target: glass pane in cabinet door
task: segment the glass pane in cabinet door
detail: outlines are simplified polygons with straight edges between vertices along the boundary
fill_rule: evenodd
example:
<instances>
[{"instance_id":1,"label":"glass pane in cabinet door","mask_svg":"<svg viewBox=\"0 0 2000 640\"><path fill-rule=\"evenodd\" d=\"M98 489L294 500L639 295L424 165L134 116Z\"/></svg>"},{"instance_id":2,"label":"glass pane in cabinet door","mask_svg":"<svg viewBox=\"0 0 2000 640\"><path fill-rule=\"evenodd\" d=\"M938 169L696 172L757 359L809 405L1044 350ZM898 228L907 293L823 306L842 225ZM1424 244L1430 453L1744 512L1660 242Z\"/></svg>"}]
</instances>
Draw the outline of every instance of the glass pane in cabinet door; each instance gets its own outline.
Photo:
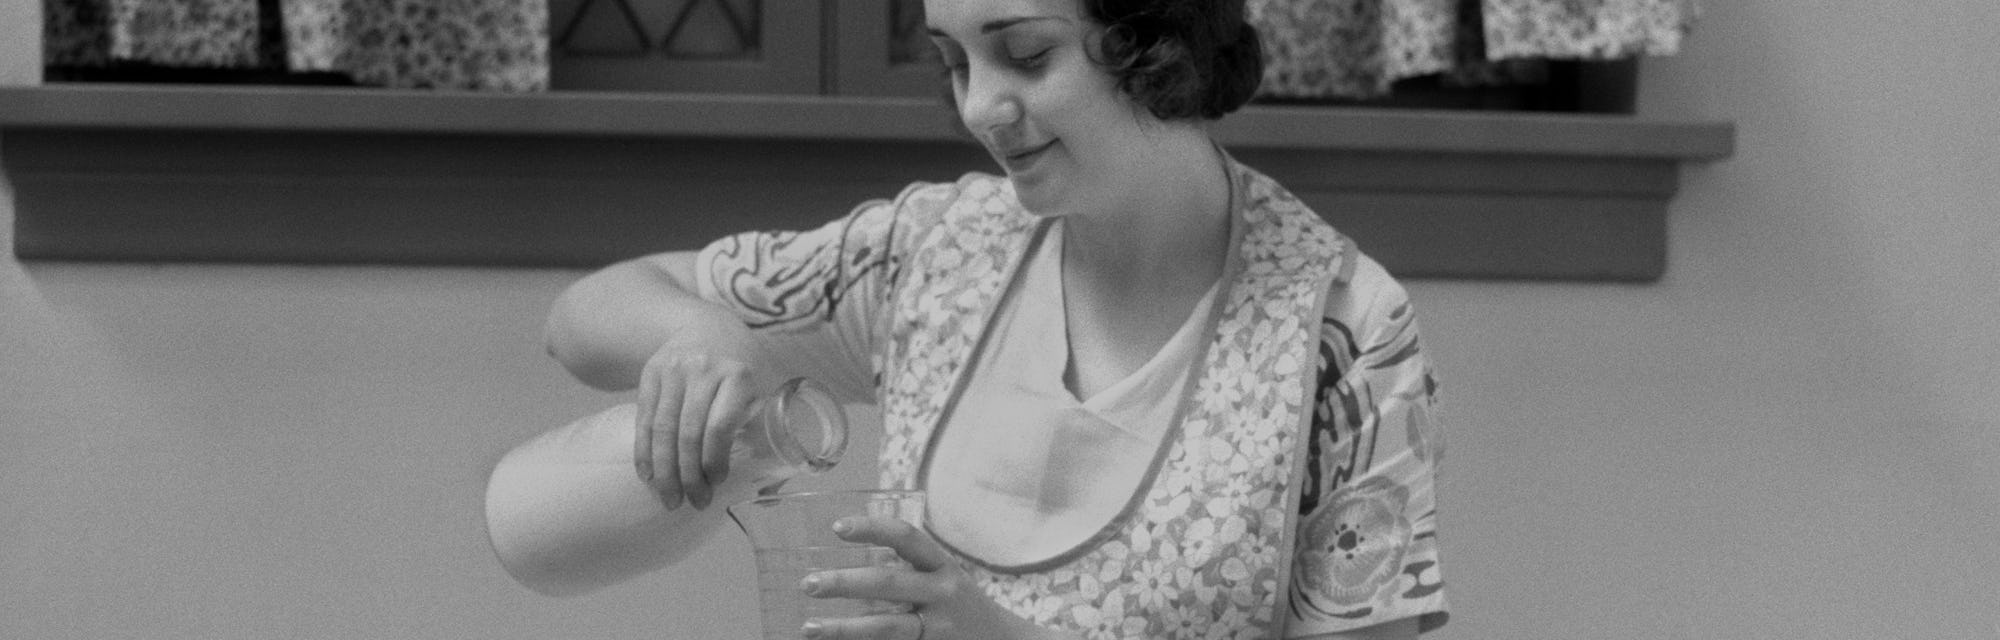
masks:
<instances>
[{"instance_id":1,"label":"glass pane in cabinet door","mask_svg":"<svg viewBox=\"0 0 2000 640\"><path fill-rule=\"evenodd\" d=\"M688 0L676 14L676 18L669 26L663 41L663 48L671 57L708 57L738 59L756 59L759 55L757 23L761 6L759 0Z\"/></svg>"},{"instance_id":2,"label":"glass pane in cabinet door","mask_svg":"<svg viewBox=\"0 0 2000 640\"><path fill-rule=\"evenodd\" d=\"M923 0L836 0L838 27L836 76L833 86L836 92L846 95L941 97L945 89L934 46L924 32Z\"/></svg>"},{"instance_id":3,"label":"glass pane in cabinet door","mask_svg":"<svg viewBox=\"0 0 2000 640\"><path fill-rule=\"evenodd\" d=\"M550 0L553 30L551 48L556 60L554 83L558 89L580 89L768 93L818 93L819 86L820 4L812 1L719 0Z\"/></svg>"}]
</instances>

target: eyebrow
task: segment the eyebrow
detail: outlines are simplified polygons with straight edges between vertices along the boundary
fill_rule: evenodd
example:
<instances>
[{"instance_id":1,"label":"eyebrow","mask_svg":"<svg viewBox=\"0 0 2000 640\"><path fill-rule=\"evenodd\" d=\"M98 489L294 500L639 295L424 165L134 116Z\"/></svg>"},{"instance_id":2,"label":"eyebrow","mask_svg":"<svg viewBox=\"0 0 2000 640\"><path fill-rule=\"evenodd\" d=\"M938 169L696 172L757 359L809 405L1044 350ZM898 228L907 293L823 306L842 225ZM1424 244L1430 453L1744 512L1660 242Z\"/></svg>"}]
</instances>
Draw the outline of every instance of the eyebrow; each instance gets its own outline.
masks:
<instances>
[{"instance_id":1,"label":"eyebrow","mask_svg":"<svg viewBox=\"0 0 2000 640\"><path fill-rule=\"evenodd\" d=\"M1006 18L990 21L982 24L979 30L980 34L988 34L1007 29L1025 22L1050 20L1067 22L1067 19L1057 16L1025 16L1021 17ZM926 32L933 37L950 39L949 35L937 27L926 25Z\"/></svg>"}]
</instances>

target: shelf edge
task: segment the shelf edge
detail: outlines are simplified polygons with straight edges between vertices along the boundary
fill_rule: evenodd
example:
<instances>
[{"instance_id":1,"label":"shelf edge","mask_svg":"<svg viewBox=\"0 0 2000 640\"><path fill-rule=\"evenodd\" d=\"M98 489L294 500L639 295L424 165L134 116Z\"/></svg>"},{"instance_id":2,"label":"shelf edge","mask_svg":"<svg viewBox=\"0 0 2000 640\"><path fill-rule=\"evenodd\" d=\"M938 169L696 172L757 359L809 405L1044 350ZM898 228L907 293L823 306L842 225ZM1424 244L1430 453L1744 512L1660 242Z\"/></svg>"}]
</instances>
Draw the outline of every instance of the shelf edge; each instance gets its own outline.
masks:
<instances>
[{"instance_id":1,"label":"shelf edge","mask_svg":"<svg viewBox=\"0 0 2000 640\"><path fill-rule=\"evenodd\" d=\"M0 87L0 128L140 129L509 135L933 141L963 140L946 108L932 100L913 98L587 92L514 94L338 88L62 84L33 87ZM1229 146L1518 155L1561 155L1719 160L1733 154L1734 128L1730 123L1647 121L1628 116L1251 105L1215 124L1217 140Z\"/></svg>"}]
</instances>

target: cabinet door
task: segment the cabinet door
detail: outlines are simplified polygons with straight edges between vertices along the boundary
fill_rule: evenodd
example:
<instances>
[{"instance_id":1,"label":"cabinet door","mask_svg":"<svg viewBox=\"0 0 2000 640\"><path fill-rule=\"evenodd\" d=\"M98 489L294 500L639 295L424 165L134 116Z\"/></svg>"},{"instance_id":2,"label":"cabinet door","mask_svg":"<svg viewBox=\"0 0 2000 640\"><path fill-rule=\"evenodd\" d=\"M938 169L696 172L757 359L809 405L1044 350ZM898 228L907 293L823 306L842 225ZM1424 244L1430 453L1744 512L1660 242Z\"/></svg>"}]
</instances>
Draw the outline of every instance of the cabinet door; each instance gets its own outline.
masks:
<instances>
[{"instance_id":1,"label":"cabinet door","mask_svg":"<svg viewBox=\"0 0 2000 640\"><path fill-rule=\"evenodd\" d=\"M823 10L821 0L550 0L551 84L557 90L667 91L715 93L820 94Z\"/></svg>"},{"instance_id":2,"label":"cabinet door","mask_svg":"<svg viewBox=\"0 0 2000 640\"><path fill-rule=\"evenodd\" d=\"M833 0L836 7L832 92L843 95L882 96L942 97L947 89L933 46L925 32L922 0Z\"/></svg>"}]
</instances>

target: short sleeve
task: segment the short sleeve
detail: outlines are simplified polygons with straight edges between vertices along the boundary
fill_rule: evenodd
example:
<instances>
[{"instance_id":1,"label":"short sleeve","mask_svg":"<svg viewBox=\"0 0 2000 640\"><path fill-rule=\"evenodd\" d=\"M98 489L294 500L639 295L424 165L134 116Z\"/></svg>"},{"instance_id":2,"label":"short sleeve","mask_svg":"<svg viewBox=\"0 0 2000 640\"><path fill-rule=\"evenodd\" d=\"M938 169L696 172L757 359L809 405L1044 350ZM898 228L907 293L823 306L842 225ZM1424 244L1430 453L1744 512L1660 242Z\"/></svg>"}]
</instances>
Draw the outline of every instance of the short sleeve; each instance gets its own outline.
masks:
<instances>
[{"instance_id":1,"label":"short sleeve","mask_svg":"<svg viewBox=\"0 0 2000 640\"><path fill-rule=\"evenodd\" d=\"M717 240L698 252L696 262L699 295L734 312L747 325L804 362L802 367L851 400L863 399L874 386L880 365L877 354L888 305L906 253L927 220L932 220L955 196L957 190L953 184L916 183L894 199L867 201L842 217L810 231L749 231Z\"/></svg>"},{"instance_id":2,"label":"short sleeve","mask_svg":"<svg viewBox=\"0 0 2000 640\"><path fill-rule=\"evenodd\" d=\"M1321 332L1319 388L1312 425L1288 603L1287 638L1355 629L1416 616L1423 631L1443 625L1447 616L1439 556L1435 484L1444 447L1436 407L1437 379L1421 343L1413 309L1402 287L1363 255L1351 282L1331 293Z\"/></svg>"}]
</instances>

